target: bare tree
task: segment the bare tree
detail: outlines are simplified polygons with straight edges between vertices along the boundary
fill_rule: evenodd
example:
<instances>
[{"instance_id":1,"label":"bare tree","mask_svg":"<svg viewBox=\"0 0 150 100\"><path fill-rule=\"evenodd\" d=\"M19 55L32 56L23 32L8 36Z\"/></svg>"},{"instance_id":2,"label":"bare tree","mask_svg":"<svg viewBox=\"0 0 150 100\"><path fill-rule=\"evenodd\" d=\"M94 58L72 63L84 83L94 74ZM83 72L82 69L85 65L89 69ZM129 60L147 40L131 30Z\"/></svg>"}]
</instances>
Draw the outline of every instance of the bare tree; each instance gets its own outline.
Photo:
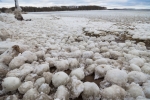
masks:
<instances>
[{"instance_id":1,"label":"bare tree","mask_svg":"<svg viewBox=\"0 0 150 100\"><path fill-rule=\"evenodd\" d=\"M0 0L0 1L1 2L3 1ZM0 12L1 14L1 9Z\"/></svg>"},{"instance_id":2,"label":"bare tree","mask_svg":"<svg viewBox=\"0 0 150 100\"><path fill-rule=\"evenodd\" d=\"M21 9L19 5L18 0L14 0L15 2L15 9L14 14L16 19L22 21L23 19L22 15L21 14L22 9Z\"/></svg>"}]
</instances>

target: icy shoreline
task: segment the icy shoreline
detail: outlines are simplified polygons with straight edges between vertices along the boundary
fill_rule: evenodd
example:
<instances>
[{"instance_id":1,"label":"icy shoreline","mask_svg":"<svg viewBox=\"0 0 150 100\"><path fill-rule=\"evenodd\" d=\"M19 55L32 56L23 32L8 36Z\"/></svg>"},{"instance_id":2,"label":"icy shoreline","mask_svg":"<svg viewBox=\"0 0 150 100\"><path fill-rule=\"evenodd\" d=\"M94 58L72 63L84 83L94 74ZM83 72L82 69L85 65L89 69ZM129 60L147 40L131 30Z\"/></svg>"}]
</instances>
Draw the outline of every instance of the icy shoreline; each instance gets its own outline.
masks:
<instances>
[{"instance_id":1,"label":"icy shoreline","mask_svg":"<svg viewBox=\"0 0 150 100\"><path fill-rule=\"evenodd\" d=\"M1 81L5 79L1 85L2 93L3 95L0 99L6 99L11 98L25 100L51 100L55 99L58 100L64 98L64 100L68 100L70 98L73 100L81 96L84 100L91 98L90 100L100 100L98 99L106 100L110 99L119 100L148 100L150 97L150 51L148 47L150 43L150 12L142 11L133 12L105 11L76 11L72 12L52 12L48 14L31 13L23 15L24 19L32 19L32 21L18 21L14 19L13 15L9 14L0 14L0 35L1 39L0 44L0 49L1 53L0 58L0 75ZM16 80L15 88L10 87L7 83L12 81ZM15 91L13 90L19 90L10 94L9 91ZM62 90L64 94L61 94Z\"/></svg>"}]
</instances>

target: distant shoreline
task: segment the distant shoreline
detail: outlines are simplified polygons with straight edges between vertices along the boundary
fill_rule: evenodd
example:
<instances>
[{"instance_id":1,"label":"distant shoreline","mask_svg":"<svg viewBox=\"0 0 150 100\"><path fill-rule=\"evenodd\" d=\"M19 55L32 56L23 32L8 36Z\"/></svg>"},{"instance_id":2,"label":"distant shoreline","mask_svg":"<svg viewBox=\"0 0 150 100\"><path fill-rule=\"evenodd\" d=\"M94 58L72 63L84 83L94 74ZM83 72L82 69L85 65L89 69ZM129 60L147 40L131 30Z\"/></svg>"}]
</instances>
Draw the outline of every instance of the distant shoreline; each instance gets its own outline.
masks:
<instances>
[{"instance_id":1,"label":"distant shoreline","mask_svg":"<svg viewBox=\"0 0 150 100\"><path fill-rule=\"evenodd\" d=\"M53 11L70 11L85 10L108 10L106 9L108 8L99 6L91 5L87 6L89 5L86 6L86 5L82 6L59 6L45 7L31 7L33 6L25 7L21 7L22 9L22 11L27 12L38 12ZM14 11L15 7L7 8L3 8L5 7L1 8L0 9L1 12L6 12L4 11L9 10Z\"/></svg>"},{"instance_id":2,"label":"distant shoreline","mask_svg":"<svg viewBox=\"0 0 150 100\"><path fill-rule=\"evenodd\" d=\"M117 10L132 11L150 11L150 9L140 9L128 8L124 8L120 9L120 8L107 9L107 7L98 6L94 5L85 5L81 6L58 6L44 7L37 7L27 6L23 7L23 6L21 7L23 12L46 12L61 11L83 11L88 10L86 11L95 10ZM2 7L4 8L0 8L0 12L6 13L10 12L10 13L14 11L15 7L9 7L11 8Z\"/></svg>"}]
</instances>

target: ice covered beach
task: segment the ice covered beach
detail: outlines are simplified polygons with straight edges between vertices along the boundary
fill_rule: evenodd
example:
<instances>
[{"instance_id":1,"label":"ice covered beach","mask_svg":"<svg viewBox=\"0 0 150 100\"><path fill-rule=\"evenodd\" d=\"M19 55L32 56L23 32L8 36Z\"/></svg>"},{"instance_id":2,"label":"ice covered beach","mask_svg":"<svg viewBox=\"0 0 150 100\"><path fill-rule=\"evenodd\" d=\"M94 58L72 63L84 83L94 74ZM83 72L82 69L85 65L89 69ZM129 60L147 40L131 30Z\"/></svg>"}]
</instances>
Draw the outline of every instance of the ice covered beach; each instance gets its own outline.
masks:
<instances>
[{"instance_id":1,"label":"ice covered beach","mask_svg":"<svg viewBox=\"0 0 150 100\"><path fill-rule=\"evenodd\" d=\"M12 14L7 14L1 13L0 16L0 91L0 100L149 100L150 98L150 11L136 11L118 10L116 11L110 10L100 11L75 11L53 12L44 12L23 14L24 19L33 19L30 21L17 21Z\"/></svg>"}]
</instances>

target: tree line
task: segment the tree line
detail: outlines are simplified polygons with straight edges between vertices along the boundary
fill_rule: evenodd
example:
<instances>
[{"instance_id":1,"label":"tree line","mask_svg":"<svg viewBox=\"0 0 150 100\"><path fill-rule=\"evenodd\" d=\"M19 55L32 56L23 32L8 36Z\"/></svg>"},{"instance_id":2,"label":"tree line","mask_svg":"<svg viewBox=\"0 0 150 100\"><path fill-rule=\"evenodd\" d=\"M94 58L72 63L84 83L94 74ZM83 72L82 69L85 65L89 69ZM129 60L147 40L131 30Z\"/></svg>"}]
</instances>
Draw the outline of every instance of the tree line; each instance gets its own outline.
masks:
<instances>
[{"instance_id":1,"label":"tree line","mask_svg":"<svg viewBox=\"0 0 150 100\"><path fill-rule=\"evenodd\" d=\"M22 11L27 12L36 12L51 11L67 11L82 10L104 10L108 9L105 7L97 6L93 5L95 6L59 6L45 7L30 7L32 6L26 7L21 7L22 9ZM9 11L7 12L11 11L14 11L15 7L8 8L2 7L4 8L0 8L1 13L2 12L4 12Z\"/></svg>"}]
</instances>

